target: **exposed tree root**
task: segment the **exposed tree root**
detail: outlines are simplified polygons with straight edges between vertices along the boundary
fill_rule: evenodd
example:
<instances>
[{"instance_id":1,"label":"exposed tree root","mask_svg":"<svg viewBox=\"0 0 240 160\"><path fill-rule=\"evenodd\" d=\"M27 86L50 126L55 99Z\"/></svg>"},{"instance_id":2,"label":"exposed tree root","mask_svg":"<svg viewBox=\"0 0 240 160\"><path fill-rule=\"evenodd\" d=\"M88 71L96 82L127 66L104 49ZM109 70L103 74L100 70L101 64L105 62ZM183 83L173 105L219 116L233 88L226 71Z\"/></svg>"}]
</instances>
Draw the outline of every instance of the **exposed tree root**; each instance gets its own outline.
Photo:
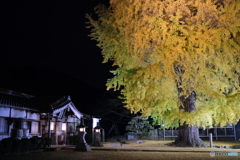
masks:
<instances>
[{"instance_id":1,"label":"exposed tree root","mask_svg":"<svg viewBox=\"0 0 240 160\"><path fill-rule=\"evenodd\" d=\"M179 127L179 129L178 138L172 143L176 146L185 147L206 147L208 144L202 141L199 137L199 132L198 127L193 126L189 126L185 124L184 125Z\"/></svg>"}]
</instances>

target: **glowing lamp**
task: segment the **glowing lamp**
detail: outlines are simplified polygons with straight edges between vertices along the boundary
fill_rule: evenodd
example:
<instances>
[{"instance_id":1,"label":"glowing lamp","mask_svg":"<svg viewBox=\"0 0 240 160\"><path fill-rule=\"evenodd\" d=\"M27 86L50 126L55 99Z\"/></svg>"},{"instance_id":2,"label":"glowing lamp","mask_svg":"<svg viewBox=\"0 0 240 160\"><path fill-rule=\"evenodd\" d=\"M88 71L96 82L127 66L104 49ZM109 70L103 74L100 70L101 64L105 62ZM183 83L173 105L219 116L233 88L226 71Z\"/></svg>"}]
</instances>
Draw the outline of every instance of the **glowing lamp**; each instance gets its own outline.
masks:
<instances>
[{"instance_id":1,"label":"glowing lamp","mask_svg":"<svg viewBox=\"0 0 240 160\"><path fill-rule=\"evenodd\" d=\"M53 122L51 122L50 126L50 130L54 130L54 127L55 123Z\"/></svg>"},{"instance_id":2,"label":"glowing lamp","mask_svg":"<svg viewBox=\"0 0 240 160\"><path fill-rule=\"evenodd\" d=\"M85 132L86 125L85 127L84 123L82 118L80 122L80 125L77 126L77 129L81 132Z\"/></svg>"},{"instance_id":3,"label":"glowing lamp","mask_svg":"<svg viewBox=\"0 0 240 160\"><path fill-rule=\"evenodd\" d=\"M62 130L66 131L66 123L62 123Z\"/></svg>"},{"instance_id":4,"label":"glowing lamp","mask_svg":"<svg viewBox=\"0 0 240 160\"><path fill-rule=\"evenodd\" d=\"M79 130L81 132L85 132L85 127L80 127Z\"/></svg>"},{"instance_id":5,"label":"glowing lamp","mask_svg":"<svg viewBox=\"0 0 240 160\"><path fill-rule=\"evenodd\" d=\"M97 126L94 128L95 132L100 133L101 129L100 125L99 127L99 122L97 122Z\"/></svg>"}]
</instances>

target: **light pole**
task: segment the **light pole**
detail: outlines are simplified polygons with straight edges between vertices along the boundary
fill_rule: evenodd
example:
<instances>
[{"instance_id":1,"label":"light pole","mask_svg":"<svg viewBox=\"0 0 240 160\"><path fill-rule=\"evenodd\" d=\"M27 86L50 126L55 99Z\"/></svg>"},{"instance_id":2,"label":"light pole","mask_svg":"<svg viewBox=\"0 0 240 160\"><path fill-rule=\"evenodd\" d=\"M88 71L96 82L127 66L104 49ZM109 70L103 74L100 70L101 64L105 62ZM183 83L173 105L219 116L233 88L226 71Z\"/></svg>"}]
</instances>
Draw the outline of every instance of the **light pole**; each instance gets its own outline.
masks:
<instances>
[{"instance_id":1,"label":"light pole","mask_svg":"<svg viewBox=\"0 0 240 160\"><path fill-rule=\"evenodd\" d=\"M84 125L83 118L81 118L80 125L77 126L78 133L79 137L79 141L75 149L75 151L83 151L87 152L85 151L89 151L91 150L90 146L86 143L85 136L86 132L85 131L86 126Z\"/></svg>"},{"instance_id":2,"label":"light pole","mask_svg":"<svg viewBox=\"0 0 240 160\"><path fill-rule=\"evenodd\" d=\"M97 125L94 129L94 141L93 146L99 146L100 147L104 145L101 143L101 135L100 137L101 133L100 130L101 132L101 127L99 126L99 122L97 122Z\"/></svg>"}]
</instances>

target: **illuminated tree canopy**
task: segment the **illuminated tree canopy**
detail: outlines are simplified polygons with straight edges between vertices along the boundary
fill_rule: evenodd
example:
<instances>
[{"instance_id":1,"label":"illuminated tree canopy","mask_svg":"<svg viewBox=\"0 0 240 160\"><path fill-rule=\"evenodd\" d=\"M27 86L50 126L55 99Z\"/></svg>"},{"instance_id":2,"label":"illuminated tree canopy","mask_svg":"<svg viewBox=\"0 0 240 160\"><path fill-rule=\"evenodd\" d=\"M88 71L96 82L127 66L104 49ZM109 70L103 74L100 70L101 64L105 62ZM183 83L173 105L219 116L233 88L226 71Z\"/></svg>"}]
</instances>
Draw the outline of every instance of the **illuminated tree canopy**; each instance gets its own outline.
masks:
<instances>
[{"instance_id":1,"label":"illuminated tree canopy","mask_svg":"<svg viewBox=\"0 0 240 160\"><path fill-rule=\"evenodd\" d=\"M98 42L98 46L102 49L102 54L104 58L104 62L113 61L117 69L113 71L114 77L107 82L108 89L113 88L121 91L126 103L125 107L134 113L141 112L143 116L151 116L155 119L157 124L164 123L166 127L173 126L177 126L184 123L200 127L211 127L214 125L226 126L224 125L238 123L240 116L240 0L110 0L110 7L99 5L95 9L99 19L95 20L88 14L89 23L92 28L91 37ZM180 108L182 102L179 97L186 98L194 92L195 94L195 104L196 108L192 113Z\"/></svg>"}]
</instances>

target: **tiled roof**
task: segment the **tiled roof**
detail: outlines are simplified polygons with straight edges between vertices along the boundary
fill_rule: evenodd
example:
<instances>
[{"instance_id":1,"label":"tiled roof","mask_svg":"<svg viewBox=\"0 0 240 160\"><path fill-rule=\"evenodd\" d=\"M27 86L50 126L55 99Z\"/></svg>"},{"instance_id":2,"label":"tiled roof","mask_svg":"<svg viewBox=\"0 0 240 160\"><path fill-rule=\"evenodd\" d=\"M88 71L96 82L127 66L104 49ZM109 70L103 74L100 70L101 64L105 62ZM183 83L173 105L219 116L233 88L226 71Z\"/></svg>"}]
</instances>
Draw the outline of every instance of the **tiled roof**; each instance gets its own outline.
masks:
<instances>
[{"instance_id":1,"label":"tiled roof","mask_svg":"<svg viewBox=\"0 0 240 160\"><path fill-rule=\"evenodd\" d=\"M52 103L51 102L51 106L53 110L58 109L58 108L67 104L71 102L71 100L70 96L64 96L60 98L59 99Z\"/></svg>"},{"instance_id":2,"label":"tiled roof","mask_svg":"<svg viewBox=\"0 0 240 160\"><path fill-rule=\"evenodd\" d=\"M56 105L52 105L54 104L63 98L61 97L63 96L49 96L51 97L47 96L49 97L34 97L30 99L38 106L38 107L41 113L42 112L47 113L54 110L56 108L64 106L62 105L57 103Z\"/></svg>"},{"instance_id":3,"label":"tiled roof","mask_svg":"<svg viewBox=\"0 0 240 160\"><path fill-rule=\"evenodd\" d=\"M53 111L71 102L70 96L62 96L42 97L38 97L22 93L0 88L0 105L5 106L16 107L32 109L37 110L40 112L49 113L47 112Z\"/></svg>"},{"instance_id":4,"label":"tiled roof","mask_svg":"<svg viewBox=\"0 0 240 160\"><path fill-rule=\"evenodd\" d=\"M35 104L31 101L30 97L34 97L33 96L25 94L4 89L0 89L0 105L7 106L16 107L27 108L34 109L38 109L36 105L37 104Z\"/></svg>"}]
</instances>

